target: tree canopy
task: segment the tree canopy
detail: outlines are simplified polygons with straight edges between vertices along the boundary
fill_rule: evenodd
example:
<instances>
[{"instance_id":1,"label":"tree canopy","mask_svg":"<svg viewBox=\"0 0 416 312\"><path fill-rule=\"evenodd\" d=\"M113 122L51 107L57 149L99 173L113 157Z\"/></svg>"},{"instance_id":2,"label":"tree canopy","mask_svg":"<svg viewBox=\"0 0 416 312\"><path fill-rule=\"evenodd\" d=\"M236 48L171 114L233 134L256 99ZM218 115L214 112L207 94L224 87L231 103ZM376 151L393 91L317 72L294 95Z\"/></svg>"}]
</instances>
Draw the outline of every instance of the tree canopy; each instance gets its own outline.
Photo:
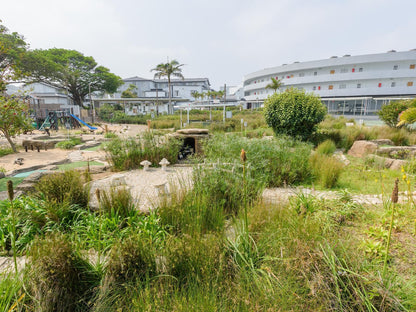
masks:
<instances>
[{"instance_id":1,"label":"tree canopy","mask_svg":"<svg viewBox=\"0 0 416 312\"><path fill-rule=\"evenodd\" d=\"M138 88L134 84L130 84L128 88L126 90L122 92L121 97L122 98L137 98L138 96L137 92Z\"/></svg>"},{"instance_id":2,"label":"tree canopy","mask_svg":"<svg viewBox=\"0 0 416 312\"><path fill-rule=\"evenodd\" d=\"M171 76L176 77L183 79L185 79L184 78L181 67L185 65L178 62L179 61L173 60L171 62L163 63L158 64L156 67L151 70L151 71L155 71L154 78L158 78L167 77L168 81L169 95L169 113L173 113L171 102L172 95L171 84Z\"/></svg>"},{"instance_id":3,"label":"tree canopy","mask_svg":"<svg viewBox=\"0 0 416 312\"><path fill-rule=\"evenodd\" d=\"M20 67L22 58L25 53L27 49L27 45L22 36L15 32L11 33L9 31L4 25L0 24L0 93L4 92L9 81L17 79L21 77L23 73Z\"/></svg>"},{"instance_id":4,"label":"tree canopy","mask_svg":"<svg viewBox=\"0 0 416 312\"><path fill-rule=\"evenodd\" d=\"M12 96L0 95L0 131L5 137L9 143L14 152L17 152L15 145L12 140L11 137L19 134L30 128L30 120L28 117L28 106L21 97Z\"/></svg>"},{"instance_id":5,"label":"tree canopy","mask_svg":"<svg viewBox=\"0 0 416 312\"><path fill-rule=\"evenodd\" d=\"M27 53L24 59L24 69L29 73L31 82L45 82L53 86L66 90L76 105L82 106L84 100L90 91L104 91L110 93L116 92L117 88L123 83L121 78L109 71L106 67L98 66L93 57L84 55L78 51L72 50L54 48L46 50L34 50Z\"/></svg>"},{"instance_id":6,"label":"tree canopy","mask_svg":"<svg viewBox=\"0 0 416 312\"><path fill-rule=\"evenodd\" d=\"M265 86L267 87L264 88L268 89L272 89L276 93L279 88L283 85L283 82L279 79L278 79L271 77L271 80L272 82Z\"/></svg>"}]
</instances>

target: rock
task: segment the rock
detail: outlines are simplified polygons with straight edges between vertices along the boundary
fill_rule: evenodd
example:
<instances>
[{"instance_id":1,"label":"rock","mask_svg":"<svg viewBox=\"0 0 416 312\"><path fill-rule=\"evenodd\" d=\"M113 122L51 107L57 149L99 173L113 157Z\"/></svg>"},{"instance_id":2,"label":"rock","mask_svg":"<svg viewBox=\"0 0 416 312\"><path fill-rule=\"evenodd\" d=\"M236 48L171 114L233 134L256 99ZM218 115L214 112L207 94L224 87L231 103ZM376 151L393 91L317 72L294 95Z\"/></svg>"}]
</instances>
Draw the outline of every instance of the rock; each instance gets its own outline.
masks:
<instances>
[{"instance_id":1,"label":"rock","mask_svg":"<svg viewBox=\"0 0 416 312\"><path fill-rule=\"evenodd\" d=\"M0 179L4 178L5 177L5 173L1 171L0 172Z\"/></svg>"},{"instance_id":2,"label":"rock","mask_svg":"<svg viewBox=\"0 0 416 312\"><path fill-rule=\"evenodd\" d=\"M345 155L341 152L340 153L336 153L335 152L334 157L337 159L345 165L347 166L351 163L350 162Z\"/></svg>"},{"instance_id":3,"label":"rock","mask_svg":"<svg viewBox=\"0 0 416 312\"><path fill-rule=\"evenodd\" d=\"M189 134L187 135L196 134L209 134L209 130L207 129L183 129L175 131L180 134Z\"/></svg>"},{"instance_id":4,"label":"rock","mask_svg":"<svg viewBox=\"0 0 416 312\"><path fill-rule=\"evenodd\" d=\"M378 146L383 145L387 145L394 146L395 144L389 139L377 139L375 140L370 140L370 142L372 142L378 145Z\"/></svg>"},{"instance_id":5,"label":"rock","mask_svg":"<svg viewBox=\"0 0 416 312\"><path fill-rule=\"evenodd\" d=\"M404 160L394 159L390 167L390 169L395 170L401 170L402 166L405 166L407 162Z\"/></svg>"},{"instance_id":6,"label":"rock","mask_svg":"<svg viewBox=\"0 0 416 312\"><path fill-rule=\"evenodd\" d=\"M372 154L376 152L377 148L377 144L369 141L361 140L356 140L350 150L348 151L348 155L350 155L356 157L363 157L369 154Z\"/></svg>"}]
</instances>

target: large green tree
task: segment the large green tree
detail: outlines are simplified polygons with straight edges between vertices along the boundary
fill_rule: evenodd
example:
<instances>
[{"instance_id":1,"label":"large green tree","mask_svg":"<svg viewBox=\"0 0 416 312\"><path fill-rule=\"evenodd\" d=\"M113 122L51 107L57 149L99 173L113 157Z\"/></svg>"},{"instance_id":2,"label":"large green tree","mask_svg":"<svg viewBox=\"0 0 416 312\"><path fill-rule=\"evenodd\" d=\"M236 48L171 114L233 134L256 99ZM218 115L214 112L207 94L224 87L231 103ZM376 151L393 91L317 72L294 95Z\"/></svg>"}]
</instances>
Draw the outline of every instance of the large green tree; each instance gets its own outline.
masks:
<instances>
[{"instance_id":1,"label":"large green tree","mask_svg":"<svg viewBox=\"0 0 416 312\"><path fill-rule=\"evenodd\" d=\"M27 49L27 45L22 36L15 32L11 33L9 31L5 26L1 24L1 19L0 22L0 93L3 93L5 91L7 83L13 80L20 78L23 74L21 67L21 61Z\"/></svg>"},{"instance_id":2,"label":"large green tree","mask_svg":"<svg viewBox=\"0 0 416 312\"><path fill-rule=\"evenodd\" d=\"M130 84L128 88L124 91L122 92L121 97L122 98L137 98L138 96L137 91L138 89L136 85L132 84Z\"/></svg>"},{"instance_id":3,"label":"large green tree","mask_svg":"<svg viewBox=\"0 0 416 312\"><path fill-rule=\"evenodd\" d=\"M150 71L155 71L154 78L158 78L167 77L168 81L168 87L169 105L168 109L170 114L172 114L173 110L171 102L172 97L171 82L171 77L177 77L183 79L185 79L184 78L181 67L185 65L178 62L179 61L173 60L171 62L163 63L158 64L158 65Z\"/></svg>"},{"instance_id":4,"label":"large green tree","mask_svg":"<svg viewBox=\"0 0 416 312\"><path fill-rule=\"evenodd\" d=\"M322 103L318 96L311 94L306 94L304 91L292 88L278 94L276 93L268 97L264 103L264 112L266 123L271 127L277 135L282 134L288 135L305 140L309 139L316 128L317 124L323 120L326 114L326 108Z\"/></svg>"},{"instance_id":5,"label":"large green tree","mask_svg":"<svg viewBox=\"0 0 416 312\"><path fill-rule=\"evenodd\" d=\"M106 67L99 66L93 57L84 55L78 51L72 50L54 48L46 50L35 50L28 52L24 60L24 68L31 76L30 82L45 82L53 86L66 90L76 105L82 106L84 100L90 91L104 91L110 93L116 92L117 88L123 84L122 79L109 71Z\"/></svg>"},{"instance_id":6,"label":"large green tree","mask_svg":"<svg viewBox=\"0 0 416 312\"><path fill-rule=\"evenodd\" d=\"M13 96L8 96L4 94L0 96L0 131L5 137L9 143L13 151L17 153L16 147L11 137L19 134L30 128L30 120L28 117L28 106L21 97Z\"/></svg>"}]
</instances>

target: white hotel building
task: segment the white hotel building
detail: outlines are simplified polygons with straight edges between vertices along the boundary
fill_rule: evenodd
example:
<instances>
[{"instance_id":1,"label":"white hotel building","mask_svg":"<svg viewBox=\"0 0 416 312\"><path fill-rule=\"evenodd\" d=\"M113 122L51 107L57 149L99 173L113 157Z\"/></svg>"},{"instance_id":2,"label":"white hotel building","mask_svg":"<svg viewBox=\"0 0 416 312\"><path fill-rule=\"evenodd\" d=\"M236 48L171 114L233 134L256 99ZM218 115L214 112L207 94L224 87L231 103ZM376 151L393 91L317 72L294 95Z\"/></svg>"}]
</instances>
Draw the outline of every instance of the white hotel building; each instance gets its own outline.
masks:
<instances>
[{"instance_id":1,"label":"white hotel building","mask_svg":"<svg viewBox=\"0 0 416 312\"><path fill-rule=\"evenodd\" d=\"M383 104L399 99L416 97L416 49L403 52L390 51L385 53L355 56L345 55L341 57L334 56L329 59L305 62L297 62L276 67L264 69L247 75L243 78L244 99L253 106L257 106L275 91L265 88L271 81L271 77L279 79L284 83L280 91L293 87L319 95L328 108L328 112L332 114L359 115L373 114L379 110Z\"/></svg>"}]
</instances>

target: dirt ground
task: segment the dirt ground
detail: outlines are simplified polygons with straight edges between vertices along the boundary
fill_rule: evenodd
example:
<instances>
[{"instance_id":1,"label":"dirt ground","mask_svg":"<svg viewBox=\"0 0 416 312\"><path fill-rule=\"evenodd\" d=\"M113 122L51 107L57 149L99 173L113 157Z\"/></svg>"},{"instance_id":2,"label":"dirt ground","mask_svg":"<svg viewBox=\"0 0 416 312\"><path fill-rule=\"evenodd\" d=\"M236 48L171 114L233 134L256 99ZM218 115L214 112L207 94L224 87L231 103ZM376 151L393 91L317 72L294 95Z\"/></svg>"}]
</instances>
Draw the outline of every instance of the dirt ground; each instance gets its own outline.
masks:
<instances>
[{"instance_id":1,"label":"dirt ground","mask_svg":"<svg viewBox=\"0 0 416 312\"><path fill-rule=\"evenodd\" d=\"M58 148L50 149L46 151L42 150L39 152L30 150L26 153L22 148L22 140L35 139L40 136L45 136L44 132L34 130L32 134L22 134L12 139L20 150L17 154L10 154L0 158L0 167L5 168L6 174L10 174L15 170L20 170L30 168L36 166L47 166L59 162L63 162L68 159L71 161L92 160L105 161L105 153L101 151L94 152L90 151L80 151L80 155L76 156L75 150L63 150ZM120 136L125 138L126 137L135 136L140 133L147 130L147 126L142 125L107 124L108 131L115 133ZM83 141L100 140L104 139L104 130L106 124L102 124L95 133L85 133L81 135ZM64 129L57 131L51 131L51 137L59 136L64 137L70 135L79 136L80 129L77 129L68 131ZM7 141L4 137L0 137L0 146L9 147ZM23 162L22 165L16 164L15 163L16 158L23 158Z\"/></svg>"}]
</instances>

